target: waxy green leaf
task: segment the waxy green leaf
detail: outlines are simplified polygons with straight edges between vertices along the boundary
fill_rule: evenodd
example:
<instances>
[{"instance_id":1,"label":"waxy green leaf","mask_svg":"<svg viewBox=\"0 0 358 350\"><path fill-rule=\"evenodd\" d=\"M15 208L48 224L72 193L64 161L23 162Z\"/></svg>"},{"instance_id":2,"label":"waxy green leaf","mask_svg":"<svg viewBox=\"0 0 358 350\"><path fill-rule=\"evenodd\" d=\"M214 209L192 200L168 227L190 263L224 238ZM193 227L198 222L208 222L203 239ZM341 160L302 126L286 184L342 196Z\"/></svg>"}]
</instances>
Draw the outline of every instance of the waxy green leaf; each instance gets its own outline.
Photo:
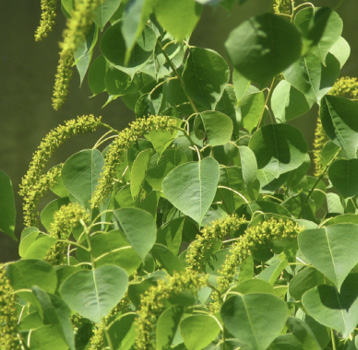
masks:
<instances>
[{"instance_id":1,"label":"waxy green leaf","mask_svg":"<svg viewBox=\"0 0 358 350\"><path fill-rule=\"evenodd\" d=\"M332 184L337 191L345 198L352 197L358 194L358 176L357 178L358 170L358 159L352 159L348 160L344 159L340 159L333 162L328 171L329 178Z\"/></svg>"},{"instance_id":2,"label":"waxy green leaf","mask_svg":"<svg viewBox=\"0 0 358 350\"><path fill-rule=\"evenodd\" d=\"M87 318L96 323L100 322L102 318L106 317L114 306L122 299L127 289L128 277L124 270L115 265L105 265L90 271L83 270L75 273L65 280L60 289L60 293L62 298L71 308L82 316Z\"/></svg>"},{"instance_id":3,"label":"waxy green leaf","mask_svg":"<svg viewBox=\"0 0 358 350\"><path fill-rule=\"evenodd\" d=\"M300 233L298 237L299 246L303 254L312 265L323 274L339 289L352 268L358 263L357 248L358 250L358 225L350 224L340 224L311 230L306 230Z\"/></svg>"},{"instance_id":4,"label":"waxy green leaf","mask_svg":"<svg viewBox=\"0 0 358 350\"><path fill-rule=\"evenodd\" d=\"M268 294L252 293L254 294L238 295L232 296L225 301L221 308L221 316L223 320L225 328L236 338L241 342L254 350L266 350L270 344L281 332L286 322L288 314L287 304L284 301L273 295Z\"/></svg>"},{"instance_id":5,"label":"waxy green leaf","mask_svg":"<svg viewBox=\"0 0 358 350\"><path fill-rule=\"evenodd\" d=\"M212 158L209 157L197 162L190 162L179 166L174 169L167 175L163 181L163 192L167 199L177 208L200 224L213 201L216 191L219 179L219 164Z\"/></svg>"},{"instance_id":6,"label":"waxy green leaf","mask_svg":"<svg viewBox=\"0 0 358 350\"><path fill-rule=\"evenodd\" d=\"M235 68L244 76L248 79L262 83L266 83L276 75L282 71L299 58L301 50L301 42L300 35L295 27L283 18L271 13L266 13L247 20L231 32L228 39L225 44L227 50L230 58Z\"/></svg>"}]
</instances>

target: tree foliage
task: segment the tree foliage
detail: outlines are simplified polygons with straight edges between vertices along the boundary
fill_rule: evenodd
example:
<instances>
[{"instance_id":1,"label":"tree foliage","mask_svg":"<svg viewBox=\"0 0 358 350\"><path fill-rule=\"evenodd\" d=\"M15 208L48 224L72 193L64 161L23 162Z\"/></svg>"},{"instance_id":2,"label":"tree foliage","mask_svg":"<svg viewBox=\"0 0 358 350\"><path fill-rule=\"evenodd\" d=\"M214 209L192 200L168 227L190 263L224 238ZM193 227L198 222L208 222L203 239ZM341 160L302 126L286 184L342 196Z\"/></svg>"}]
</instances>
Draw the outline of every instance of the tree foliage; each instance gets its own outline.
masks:
<instances>
[{"instance_id":1,"label":"tree foliage","mask_svg":"<svg viewBox=\"0 0 358 350\"><path fill-rule=\"evenodd\" d=\"M192 46L189 40L205 6L223 6L230 10L237 0L61 0L61 8L68 21L60 48L59 63L54 85L53 106L57 110L65 101L73 68L77 69L81 82L87 80L93 95L107 94L107 104L120 97L135 114L136 120L123 130L117 130L91 115L69 120L48 133L38 147L20 186L23 203L24 228L19 239L20 260L0 265L0 348L6 350L100 350L175 350L247 349L252 350L358 350L357 326L358 322L358 218L357 214L358 83L355 77L339 77L350 53L349 45L342 36L343 22L335 9L292 0L275 0L271 11L249 19L232 31L225 43L230 62L211 49ZM91 149L82 149L51 169L49 162L54 152L70 137L103 129L103 134ZM0 171L0 230L14 239L15 214L13 192L10 179ZM288 123L319 106L314 144L309 146L300 130ZM55 20L56 0L42 0L41 22L35 34L36 41L46 37ZM46 192L52 192L55 198L44 205L40 201Z\"/></svg>"}]
</instances>

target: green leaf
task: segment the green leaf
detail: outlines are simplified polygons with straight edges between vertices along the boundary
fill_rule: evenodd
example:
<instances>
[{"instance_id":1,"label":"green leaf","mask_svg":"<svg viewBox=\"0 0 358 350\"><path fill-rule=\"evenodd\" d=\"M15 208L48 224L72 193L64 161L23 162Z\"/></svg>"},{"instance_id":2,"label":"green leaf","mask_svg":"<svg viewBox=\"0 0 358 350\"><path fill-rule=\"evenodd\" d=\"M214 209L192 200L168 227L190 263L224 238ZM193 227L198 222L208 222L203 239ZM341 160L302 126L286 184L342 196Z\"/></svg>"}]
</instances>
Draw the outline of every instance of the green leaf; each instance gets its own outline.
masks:
<instances>
[{"instance_id":1,"label":"green leaf","mask_svg":"<svg viewBox=\"0 0 358 350\"><path fill-rule=\"evenodd\" d=\"M226 300L222 306L221 311L221 316L223 320L225 328L239 341L247 345L254 350L266 350L270 344L281 332L285 324L288 314L287 304L284 301L273 295L267 294L254 293L245 295L236 295Z\"/></svg>"},{"instance_id":2,"label":"green leaf","mask_svg":"<svg viewBox=\"0 0 358 350\"><path fill-rule=\"evenodd\" d=\"M19 292L19 295L24 299L31 302L34 302L34 297L31 291L32 286L37 286L49 293L54 293L57 285L57 277L54 268L49 264L40 260L32 260L28 259L26 260L20 260L14 263L9 264L6 269L6 274L10 281L12 286L15 291L22 290L28 290L25 292Z\"/></svg>"},{"instance_id":3,"label":"green leaf","mask_svg":"<svg viewBox=\"0 0 358 350\"><path fill-rule=\"evenodd\" d=\"M255 154L257 160L258 168L272 173L275 178L277 178L282 174L298 168L305 160L308 147L300 131L291 125L285 124L271 124L264 126L254 133L249 142L249 146Z\"/></svg>"},{"instance_id":4,"label":"green leaf","mask_svg":"<svg viewBox=\"0 0 358 350\"><path fill-rule=\"evenodd\" d=\"M147 253L150 251L156 240L157 227L154 219L152 215L146 211L136 208L121 208L114 211L114 215L117 220L118 224L120 228L123 232L126 238L133 248L138 254L143 262Z\"/></svg>"},{"instance_id":5,"label":"green leaf","mask_svg":"<svg viewBox=\"0 0 358 350\"><path fill-rule=\"evenodd\" d=\"M300 36L296 28L285 19L279 16L270 13L266 13L247 20L231 32L228 39L225 44L227 50L230 58L235 68L244 76L248 79L264 84L282 71L299 58L301 50L301 41Z\"/></svg>"},{"instance_id":6,"label":"green leaf","mask_svg":"<svg viewBox=\"0 0 358 350\"><path fill-rule=\"evenodd\" d=\"M340 64L336 58L332 55L328 53L326 60L326 65L323 66L316 56L311 53L298 60L283 72L285 79L294 87L305 95L308 104L319 103L323 96L331 89L339 74L340 70Z\"/></svg>"},{"instance_id":7,"label":"green leaf","mask_svg":"<svg viewBox=\"0 0 358 350\"><path fill-rule=\"evenodd\" d=\"M101 55L101 56L97 57L92 64L89 69L88 78L88 83L90 88L93 95L96 95L106 90L106 88L104 78L106 74L106 62L105 58Z\"/></svg>"},{"instance_id":8,"label":"green leaf","mask_svg":"<svg viewBox=\"0 0 358 350\"><path fill-rule=\"evenodd\" d=\"M341 69L344 66L348 59L350 55L351 51L350 47L347 41L342 37L340 37L330 49L330 53L339 61Z\"/></svg>"},{"instance_id":9,"label":"green leaf","mask_svg":"<svg viewBox=\"0 0 358 350\"><path fill-rule=\"evenodd\" d=\"M105 26L119 7L122 1L123 0L102 0L98 5L95 10L94 13L94 19L93 19L97 26L102 30L103 30Z\"/></svg>"},{"instance_id":10,"label":"green leaf","mask_svg":"<svg viewBox=\"0 0 358 350\"><path fill-rule=\"evenodd\" d=\"M173 272L179 272L184 271L184 267L180 260L176 257L173 252L171 252L165 245L155 243L151 251L152 256L160 263L160 265L164 267L171 276L175 273Z\"/></svg>"},{"instance_id":11,"label":"green leaf","mask_svg":"<svg viewBox=\"0 0 358 350\"><path fill-rule=\"evenodd\" d=\"M97 41L98 37L98 31L97 27L93 25L90 29L86 36L80 38L73 52L74 57L77 70L79 74L80 78L80 86L81 86L85 76L90 64L91 58L92 60L93 49Z\"/></svg>"},{"instance_id":12,"label":"green leaf","mask_svg":"<svg viewBox=\"0 0 358 350\"><path fill-rule=\"evenodd\" d=\"M162 184L164 194L169 201L177 208L200 224L213 201L216 191L219 179L219 164L212 158L209 157L197 162L191 162L178 166L165 177Z\"/></svg>"},{"instance_id":13,"label":"green leaf","mask_svg":"<svg viewBox=\"0 0 358 350\"><path fill-rule=\"evenodd\" d=\"M129 59L126 63L126 45L122 33L122 22L118 21L106 30L101 40L100 47L102 53L106 60L116 68L128 74L133 77L135 73L141 69L151 57L156 44L156 35L150 27L146 26L145 27L142 34L135 43Z\"/></svg>"},{"instance_id":14,"label":"green leaf","mask_svg":"<svg viewBox=\"0 0 358 350\"><path fill-rule=\"evenodd\" d=\"M233 123L230 117L220 112L216 111L206 111L199 114L201 118L205 129L207 139L207 143L212 146L223 145L230 141L233 131Z\"/></svg>"},{"instance_id":15,"label":"green leaf","mask_svg":"<svg viewBox=\"0 0 358 350\"><path fill-rule=\"evenodd\" d=\"M163 245L167 246L169 250L173 252L173 254L178 255L180 248L182 240L182 235L184 226L185 218L178 218L168 221L170 222L166 223L158 229L157 238L157 243L163 244Z\"/></svg>"},{"instance_id":16,"label":"green leaf","mask_svg":"<svg viewBox=\"0 0 358 350\"><path fill-rule=\"evenodd\" d=\"M152 6L153 0L131 0L127 2L123 17L122 32L126 45L126 60L128 59L131 52L136 41L144 29L147 22L152 11Z\"/></svg>"},{"instance_id":17,"label":"green leaf","mask_svg":"<svg viewBox=\"0 0 358 350\"><path fill-rule=\"evenodd\" d=\"M43 315L43 319L45 324L53 325L57 327L61 333L63 338L66 342L71 350L75 349L74 333L71 322L71 311L65 303L60 298L55 295L49 294L44 291L40 288L36 286L32 287L33 292L41 306L42 311Z\"/></svg>"},{"instance_id":18,"label":"green leaf","mask_svg":"<svg viewBox=\"0 0 358 350\"><path fill-rule=\"evenodd\" d=\"M246 78L236 70L234 68L232 80L233 78L233 85L237 101L240 102L241 98L245 96L249 88L250 88L251 82L250 80Z\"/></svg>"},{"instance_id":19,"label":"green leaf","mask_svg":"<svg viewBox=\"0 0 358 350\"><path fill-rule=\"evenodd\" d=\"M133 274L141 264L141 259L137 253L132 247L128 241L119 230L115 230L91 237L92 254L96 261L96 265L97 267L108 264L112 265L116 265L124 269L129 276ZM88 253L84 253L79 249L77 252L79 260L90 261L90 257Z\"/></svg>"},{"instance_id":20,"label":"green leaf","mask_svg":"<svg viewBox=\"0 0 358 350\"><path fill-rule=\"evenodd\" d=\"M358 248L358 225L350 224L339 224L312 230L306 230L300 233L298 237L299 246L303 254L312 265L329 279L339 289L352 268L358 263L358 257L356 253Z\"/></svg>"},{"instance_id":21,"label":"green leaf","mask_svg":"<svg viewBox=\"0 0 358 350\"><path fill-rule=\"evenodd\" d=\"M347 158L355 158L358 150L358 121L357 117L358 109L358 102L350 100L345 98L333 96L325 96L322 101L320 115L325 132L334 143L343 148L346 153Z\"/></svg>"},{"instance_id":22,"label":"green leaf","mask_svg":"<svg viewBox=\"0 0 358 350\"><path fill-rule=\"evenodd\" d=\"M323 64L325 64L326 57L330 49L333 45L339 39L343 29L343 21L336 12L331 10L329 7L317 8L307 7L297 13L294 20L295 25L299 27L303 34L303 42L307 48L313 48L313 53L320 59Z\"/></svg>"},{"instance_id":23,"label":"green leaf","mask_svg":"<svg viewBox=\"0 0 358 350\"><path fill-rule=\"evenodd\" d=\"M333 162L328 171L329 178L332 184L337 191L345 198L352 197L358 194L358 181L357 177L358 169L358 159L352 159L348 160L344 159L340 159Z\"/></svg>"},{"instance_id":24,"label":"green leaf","mask_svg":"<svg viewBox=\"0 0 358 350\"><path fill-rule=\"evenodd\" d=\"M274 113L276 121L280 123L284 123L291 120L296 118L304 114L309 111L312 105L307 100L304 94L298 90L286 81L282 80L275 88L271 100L271 108Z\"/></svg>"},{"instance_id":25,"label":"green leaf","mask_svg":"<svg viewBox=\"0 0 358 350\"><path fill-rule=\"evenodd\" d=\"M195 104L198 104L197 108L204 110L214 110L224 91L229 79L229 68L227 63L219 54L212 50L195 47L191 47L189 56L186 61L183 73L183 79L186 91L193 100Z\"/></svg>"},{"instance_id":26,"label":"green leaf","mask_svg":"<svg viewBox=\"0 0 358 350\"><path fill-rule=\"evenodd\" d=\"M354 329L358 322L358 273L354 273L349 275L342 285L340 293L335 287L326 285L320 285L308 291L303 295L302 300L303 306L307 311L316 321L341 333L343 338L347 338Z\"/></svg>"},{"instance_id":27,"label":"green leaf","mask_svg":"<svg viewBox=\"0 0 358 350\"><path fill-rule=\"evenodd\" d=\"M174 37L177 41L181 41L190 36L200 18L202 7L192 0L183 0L179 1L175 0L155 0L154 5L154 13L160 25Z\"/></svg>"},{"instance_id":28,"label":"green leaf","mask_svg":"<svg viewBox=\"0 0 358 350\"><path fill-rule=\"evenodd\" d=\"M31 350L47 350L49 349L54 350L68 350L68 344L62 339L61 334L58 328L54 326L45 326L31 331L30 346Z\"/></svg>"},{"instance_id":29,"label":"green leaf","mask_svg":"<svg viewBox=\"0 0 358 350\"><path fill-rule=\"evenodd\" d=\"M259 279L249 279L238 284L234 287L230 289L230 294L232 291L234 295L235 293L236 292L242 294L262 293L273 294L274 290L271 284L263 280Z\"/></svg>"},{"instance_id":30,"label":"green leaf","mask_svg":"<svg viewBox=\"0 0 358 350\"><path fill-rule=\"evenodd\" d=\"M302 295L308 290L320 284L324 284L324 276L320 272L315 269L311 267L306 267L298 272L293 278L290 282L289 287L290 294L293 298L297 300L301 300Z\"/></svg>"},{"instance_id":31,"label":"green leaf","mask_svg":"<svg viewBox=\"0 0 358 350\"><path fill-rule=\"evenodd\" d=\"M136 334L135 329L135 325L134 323L136 314L132 313L128 313L123 315L111 324L108 331L112 344L115 349L126 350L131 349L135 341Z\"/></svg>"},{"instance_id":32,"label":"green leaf","mask_svg":"<svg viewBox=\"0 0 358 350\"><path fill-rule=\"evenodd\" d=\"M110 65L106 71L104 80L105 84L105 88L108 94L111 95L124 95L129 89L132 83L132 79L130 75L122 71L117 69Z\"/></svg>"},{"instance_id":33,"label":"green leaf","mask_svg":"<svg viewBox=\"0 0 358 350\"><path fill-rule=\"evenodd\" d=\"M157 153L161 155L172 142L176 137L178 131L170 132L172 131L154 130L147 133L146 132L145 138L151 142L153 146ZM178 124L182 124L180 120L178 120Z\"/></svg>"},{"instance_id":34,"label":"green leaf","mask_svg":"<svg viewBox=\"0 0 358 350\"><path fill-rule=\"evenodd\" d=\"M83 150L71 156L65 163L62 170L62 177L64 185L70 193L82 206L89 207L89 202L98 182L104 163L103 155L96 149L90 150Z\"/></svg>"},{"instance_id":35,"label":"green leaf","mask_svg":"<svg viewBox=\"0 0 358 350\"><path fill-rule=\"evenodd\" d=\"M257 127L257 125L261 118L264 112L265 108L265 97L263 92L259 90L259 92L247 95L243 97L240 101L239 106L241 110L242 120L243 127L251 133L253 129Z\"/></svg>"},{"instance_id":36,"label":"green leaf","mask_svg":"<svg viewBox=\"0 0 358 350\"><path fill-rule=\"evenodd\" d=\"M15 240L17 239L14 234L16 214L14 198L12 184L10 179L4 172L0 171L0 231L2 231L8 235Z\"/></svg>"},{"instance_id":37,"label":"green leaf","mask_svg":"<svg viewBox=\"0 0 358 350\"><path fill-rule=\"evenodd\" d=\"M71 309L77 312L82 316L87 318L96 323L100 322L102 318L107 316L111 310L122 298L127 290L128 278L124 270L115 265L105 265L91 271L83 270L75 273L65 280L60 289L60 293L64 301L69 305Z\"/></svg>"},{"instance_id":38,"label":"green leaf","mask_svg":"<svg viewBox=\"0 0 358 350\"><path fill-rule=\"evenodd\" d=\"M147 149L140 152L133 163L131 171L131 178L130 187L133 200L136 200L140 194L142 190L142 185L145 179L146 172L150 158L153 153L153 149Z\"/></svg>"},{"instance_id":39,"label":"green leaf","mask_svg":"<svg viewBox=\"0 0 358 350\"><path fill-rule=\"evenodd\" d=\"M212 316L201 314L203 315L195 315L189 316L182 320L180 324L180 329L182 336L184 340L184 343L188 350L199 350L203 349L211 343L216 338L220 331L220 327L217 320Z\"/></svg>"},{"instance_id":40,"label":"green leaf","mask_svg":"<svg viewBox=\"0 0 358 350\"><path fill-rule=\"evenodd\" d=\"M43 259L52 245L57 241L56 238L52 237L48 235L42 234L36 229L32 232L23 239L22 238L19 247L19 254L22 258L27 259ZM24 230L29 229L28 227ZM34 228L29 228L32 229Z\"/></svg>"},{"instance_id":41,"label":"green leaf","mask_svg":"<svg viewBox=\"0 0 358 350\"><path fill-rule=\"evenodd\" d=\"M176 346L178 343L183 341L181 338L179 331L179 324L182 318L183 314L183 307L174 305L167 308L160 316L157 322L156 329L156 340L157 350L164 350L169 349L171 345Z\"/></svg>"}]
</instances>

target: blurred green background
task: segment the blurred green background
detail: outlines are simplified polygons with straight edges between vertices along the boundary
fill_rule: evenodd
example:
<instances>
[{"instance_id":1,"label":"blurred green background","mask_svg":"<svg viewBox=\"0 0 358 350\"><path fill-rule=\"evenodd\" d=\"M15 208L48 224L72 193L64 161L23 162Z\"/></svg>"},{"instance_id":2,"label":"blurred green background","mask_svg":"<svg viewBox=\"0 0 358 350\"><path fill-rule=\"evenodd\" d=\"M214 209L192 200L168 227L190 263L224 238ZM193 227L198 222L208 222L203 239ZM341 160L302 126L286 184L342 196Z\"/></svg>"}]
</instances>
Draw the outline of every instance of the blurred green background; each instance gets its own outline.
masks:
<instances>
[{"instance_id":1,"label":"blurred green background","mask_svg":"<svg viewBox=\"0 0 358 350\"><path fill-rule=\"evenodd\" d=\"M79 80L76 72L72 81L69 97L65 105L58 113L51 108L51 95L58 57L58 46L65 23L64 18L59 11L55 28L48 38L39 43L34 43L33 34L39 22L40 14L40 0L19 0L9 1L1 0L0 5L0 149L0 169L11 177L16 194L17 210L17 222L16 233L18 237L22 229L21 202L17 194L19 181L26 171L32 154L41 140L49 130L65 120L84 114L102 115L104 121L118 128L123 128L134 116L119 99L113 102L103 109L101 107L107 99L105 95L92 98L86 82L79 90ZM243 5L234 7L232 12L221 9L205 8L203 15L191 39L191 44L211 48L218 51L227 59L224 48L224 43L229 32L243 21L251 16L268 11L271 5L271 0L249 0ZM338 11L344 22L344 36L351 46L352 54L342 73L344 75L358 76L358 44L357 35L358 25L356 17L358 6L358 0L345 0ZM53 164L63 161L72 153L83 148L92 147L99 134L88 136L78 136L61 147L53 159ZM6 261L17 258L17 243L0 232L0 261ZM312 142L315 120L314 110L310 115L299 119L296 123L304 132L308 142ZM315 1L316 6L335 6L340 0L323 1Z\"/></svg>"}]
</instances>

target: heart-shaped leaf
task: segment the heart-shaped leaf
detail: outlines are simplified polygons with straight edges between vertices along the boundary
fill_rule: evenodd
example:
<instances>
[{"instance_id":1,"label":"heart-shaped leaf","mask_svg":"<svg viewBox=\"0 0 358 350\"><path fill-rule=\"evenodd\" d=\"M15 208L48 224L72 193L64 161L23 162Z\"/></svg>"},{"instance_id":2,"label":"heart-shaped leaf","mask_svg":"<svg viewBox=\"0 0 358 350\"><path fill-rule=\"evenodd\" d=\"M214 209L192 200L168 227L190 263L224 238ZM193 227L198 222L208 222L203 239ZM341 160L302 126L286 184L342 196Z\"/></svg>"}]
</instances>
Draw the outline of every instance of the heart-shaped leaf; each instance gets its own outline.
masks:
<instances>
[{"instance_id":1,"label":"heart-shaped leaf","mask_svg":"<svg viewBox=\"0 0 358 350\"><path fill-rule=\"evenodd\" d=\"M302 302L305 309L316 321L341 333L346 339L354 329L358 322L358 274L354 273L349 275L342 285L340 293L335 287L326 285L320 285L306 292L302 298Z\"/></svg>"},{"instance_id":2,"label":"heart-shaped leaf","mask_svg":"<svg viewBox=\"0 0 358 350\"><path fill-rule=\"evenodd\" d=\"M266 350L270 344L281 332L285 324L288 314L287 304L282 300L275 296L270 294L265 294L256 293L244 295L236 295L226 300L222 306L221 311L221 315L226 329L241 342L248 345L252 350Z\"/></svg>"},{"instance_id":3,"label":"heart-shaped leaf","mask_svg":"<svg viewBox=\"0 0 358 350\"><path fill-rule=\"evenodd\" d=\"M203 315L195 315L189 316L182 320L180 324L180 328L184 341L185 346L189 350L199 350L203 349L207 346L216 338L220 331L220 327L217 321L211 316L202 314Z\"/></svg>"},{"instance_id":4,"label":"heart-shaped leaf","mask_svg":"<svg viewBox=\"0 0 358 350\"><path fill-rule=\"evenodd\" d=\"M148 212L144 210L136 208L121 208L114 211L114 214L118 222L120 228L123 232L128 241L141 258L143 262L145 257L150 250L154 244L156 240L156 235L157 229L155 221L153 216Z\"/></svg>"},{"instance_id":5,"label":"heart-shaped leaf","mask_svg":"<svg viewBox=\"0 0 358 350\"><path fill-rule=\"evenodd\" d=\"M164 194L169 201L177 208L200 224L213 201L216 192L219 179L219 165L217 161L210 157L208 157L196 162L191 162L180 165L171 171L164 179L162 184Z\"/></svg>"},{"instance_id":6,"label":"heart-shaped leaf","mask_svg":"<svg viewBox=\"0 0 358 350\"><path fill-rule=\"evenodd\" d=\"M230 58L235 68L248 79L262 83L266 82L282 71L299 58L301 50L301 39L297 29L285 19L271 13L266 13L247 20L231 32L228 39L225 44L227 50Z\"/></svg>"},{"instance_id":7,"label":"heart-shaped leaf","mask_svg":"<svg viewBox=\"0 0 358 350\"><path fill-rule=\"evenodd\" d=\"M122 298L127 289L128 277L125 271L117 266L111 265L105 265L93 270L83 270L75 273L65 280L60 289L60 293L64 301L69 305L71 309L79 313L80 315L89 319L98 324L104 316L105 318L111 310Z\"/></svg>"},{"instance_id":8,"label":"heart-shaped leaf","mask_svg":"<svg viewBox=\"0 0 358 350\"><path fill-rule=\"evenodd\" d=\"M71 156L65 163L62 170L62 178L64 185L71 195L84 206L89 206L89 201L96 187L104 164L104 160L102 154L96 149L89 150L83 150Z\"/></svg>"},{"instance_id":9,"label":"heart-shaped leaf","mask_svg":"<svg viewBox=\"0 0 358 350\"><path fill-rule=\"evenodd\" d=\"M358 263L358 225L350 224L340 224L311 230L306 230L300 233L298 237L299 246L303 254L313 266L327 277L339 289L352 268Z\"/></svg>"}]
</instances>

